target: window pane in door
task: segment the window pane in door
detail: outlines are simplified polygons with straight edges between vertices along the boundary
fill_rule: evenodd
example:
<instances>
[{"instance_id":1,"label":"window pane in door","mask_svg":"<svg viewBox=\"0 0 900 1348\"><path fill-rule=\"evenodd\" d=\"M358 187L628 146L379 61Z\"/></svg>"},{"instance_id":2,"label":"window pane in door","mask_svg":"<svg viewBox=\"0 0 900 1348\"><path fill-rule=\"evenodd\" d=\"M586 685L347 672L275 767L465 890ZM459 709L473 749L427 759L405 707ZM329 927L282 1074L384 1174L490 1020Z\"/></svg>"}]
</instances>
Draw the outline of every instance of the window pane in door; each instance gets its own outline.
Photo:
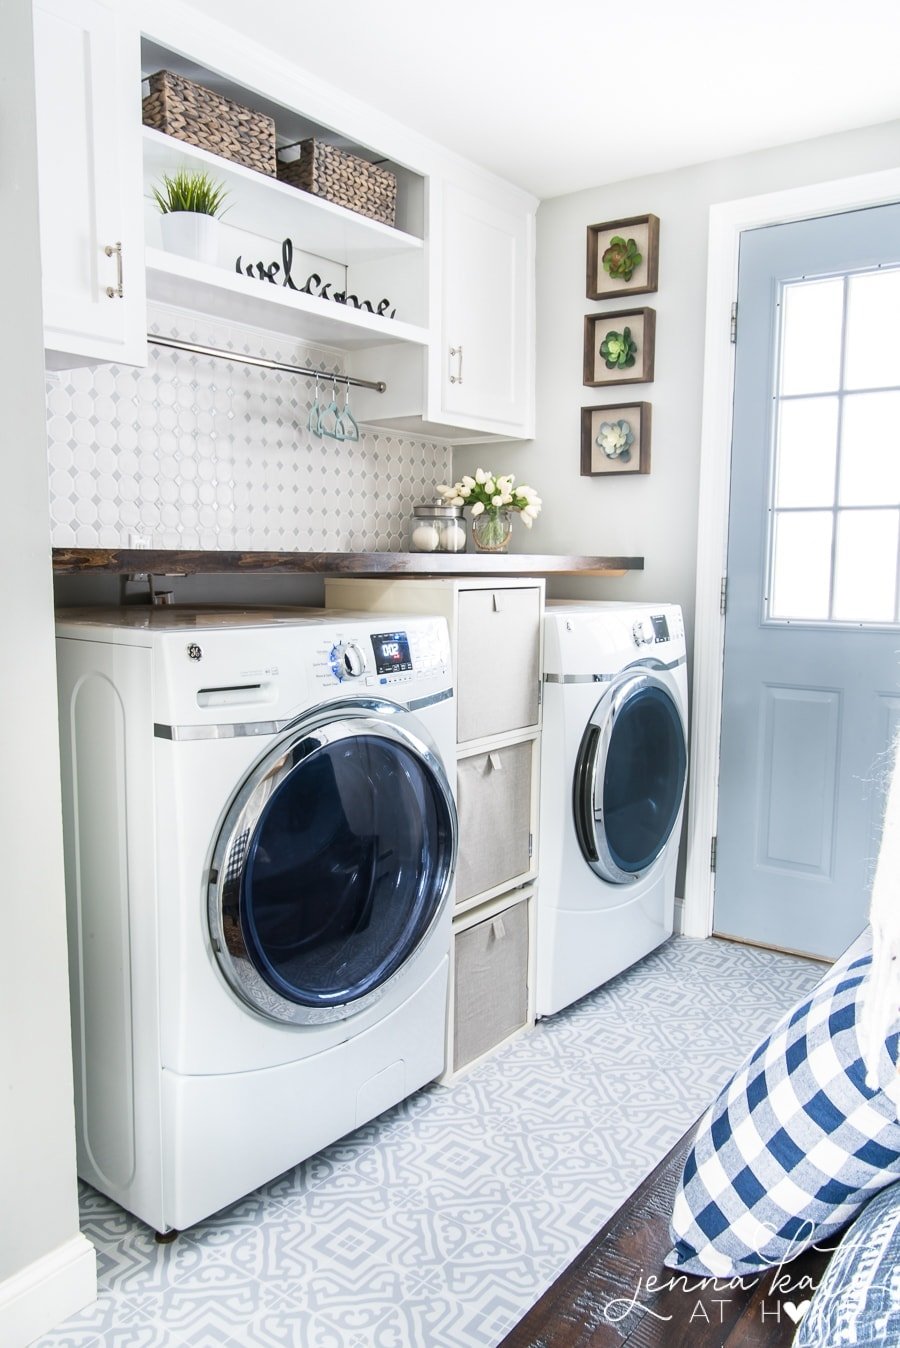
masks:
<instances>
[{"instance_id":1,"label":"window pane in door","mask_svg":"<svg viewBox=\"0 0 900 1348\"><path fill-rule=\"evenodd\" d=\"M782 352L780 390L783 395L832 392L839 387L843 310L843 278L833 278L828 280L792 283L784 287L782 294Z\"/></svg>"},{"instance_id":2,"label":"window pane in door","mask_svg":"<svg viewBox=\"0 0 900 1348\"><path fill-rule=\"evenodd\" d=\"M895 618L898 527L900 511L839 511L837 530L833 617L837 620L860 622L893 622Z\"/></svg>"},{"instance_id":3,"label":"window pane in door","mask_svg":"<svg viewBox=\"0 0 900 1348\"><path fill-rule=\"evenodd\" d=\"M768 610L769 616L776 619L825 620L829 615L830 570L833 515L831 511L805 511L801 512L778 512L775 518L771 594Z\"/></svg>"},{"instance_id":4,"label":"window pane in door","mask_svg":"<svg viewBox=\"0 0 900 1348\"><path fill-rule=\"evenodd\" d=\"M830 397L784 401L780 406L776 459L775 505L779 508L798 506L832 506L834 502L837 435L838 398Z\"/></svg>"},{"instance_id":5,"label":"window pane in door","mask_svg":"<svg viewBox=\"0 0 900 1348\"><path fill-rule=\"evenodd\" d=\"M900 386L900 267L859 274L849 278L844 385L849 389Z\"/></svg>"},{"instance_id":6,"label":"window pane in door","mask_svg":"<svg viewBox=\"0 0 900 1348\"><path fill-rule=\"evenodd\" d=\"M872 393L859 393L845 397L841 441L841 457L839 499L840 505L900 505L900 391Z\"/></svg>"}]
</instances>

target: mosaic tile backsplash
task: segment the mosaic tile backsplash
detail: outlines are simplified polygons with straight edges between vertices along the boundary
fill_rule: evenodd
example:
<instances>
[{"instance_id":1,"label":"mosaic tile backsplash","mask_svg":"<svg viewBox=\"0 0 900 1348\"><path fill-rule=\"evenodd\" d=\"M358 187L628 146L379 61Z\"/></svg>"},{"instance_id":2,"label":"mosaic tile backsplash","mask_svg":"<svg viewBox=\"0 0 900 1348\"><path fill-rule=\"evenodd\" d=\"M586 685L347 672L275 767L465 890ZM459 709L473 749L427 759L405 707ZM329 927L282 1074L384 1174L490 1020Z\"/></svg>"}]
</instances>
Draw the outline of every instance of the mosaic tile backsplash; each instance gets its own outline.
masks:
<instances>
[{"instance_id":1,"label":"mosaic tile backsplash","mask_svg":"<svg viewBox=\"0 0 900 1348\"><path fill-rule=\"evenodd\" d=\"M390 430L361 428L358 443L316 437L306 426L314 398L314 379L151 346L146 369L107 364L48 375L47 389L51 518L53 546L128 548L136 546L209 550L405 551L411 506L434 498L436 484L451 480L451 448L442 442L418 440ZM204 320L154 305L149 331L193 342L340 373L339 354L291 344L289 339ZM338 402L343 404L344 389L338 384Z\"/></svg>"}]
</instances>

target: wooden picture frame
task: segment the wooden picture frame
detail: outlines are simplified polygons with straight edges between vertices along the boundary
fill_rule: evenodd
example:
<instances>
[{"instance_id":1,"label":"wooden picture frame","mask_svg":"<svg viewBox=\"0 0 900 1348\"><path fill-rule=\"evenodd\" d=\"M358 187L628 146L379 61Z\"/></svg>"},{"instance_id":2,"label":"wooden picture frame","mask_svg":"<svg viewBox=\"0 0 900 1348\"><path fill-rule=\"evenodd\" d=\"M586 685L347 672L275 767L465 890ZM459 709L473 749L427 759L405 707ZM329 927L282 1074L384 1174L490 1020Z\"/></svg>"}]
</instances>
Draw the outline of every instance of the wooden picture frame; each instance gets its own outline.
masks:
<instances>
[{"instance_id":1,"label":"wooden picture frame","mask_svg":"<svg viewBox=\"0 0 900 1348\"><path fill-rule=\"evenodd\" d=\"M581 462L580 475L585 476L600 476L647 475L650 471L651 404L647 401L603 407L587 407L581 409ZM603 425L613 425L624 422L633 441L626 449L615 454L606 452L597 442Z\"/></svg>"},{"instance_id":2,"label":"wooden picture frame","mask_svg":"<svg viewBox=\"0 0 900 1348\"><path fill-rule=\"evenodd\" d=\"M651 382L654 377L655 331L656 311L650 307L587 315L584 322L584 350L583 383L590 387ZM625 328L636 345L632 366L607 368L606 360L600 351L601 344L611 332L623 333Z\"/></svg>"},{"instance_id":3,"label":"wooden picture frame","mask_svg":"<svg viewBox=\"0 0 900 1348\"><path fill-rule=\"evenodd\" d=\"M659 219L653 214L594 224L587 227L587 248L586 293L588 298L594 300L634 294L656 292L658 284ZM642 260L635 268L629 281L622 277L610 276L603 266L603 255L609 247L614 236L633 239Z\"/></svg>"}]
</instances>

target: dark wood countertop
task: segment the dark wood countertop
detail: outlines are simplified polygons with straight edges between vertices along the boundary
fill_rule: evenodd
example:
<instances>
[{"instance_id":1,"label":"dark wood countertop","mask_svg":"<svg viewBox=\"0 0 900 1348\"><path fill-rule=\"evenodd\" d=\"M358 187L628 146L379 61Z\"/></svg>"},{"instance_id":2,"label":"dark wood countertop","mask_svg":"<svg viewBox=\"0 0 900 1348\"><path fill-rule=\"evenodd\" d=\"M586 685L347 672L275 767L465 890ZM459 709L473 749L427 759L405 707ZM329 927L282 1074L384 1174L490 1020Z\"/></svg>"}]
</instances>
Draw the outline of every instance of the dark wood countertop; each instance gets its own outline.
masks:
<instances>
[{"instance_id":1,"label":"dark wood countertop","mask_svg":"<svg viewBox=\"0 0 900 1348\"><path fill-rule=\"evenodd\" d=\"M151 573L155 575L197 574L253 574L276 573L356 577L469 577L490 576L531 577L564 575L621 576L632 570L643 570L643 557L562 556L541 554L441 553L240 552L161 550L124 550L93 548L53 548L53 570L58 574L116 574Z\"/></svg>"}]
</instances>

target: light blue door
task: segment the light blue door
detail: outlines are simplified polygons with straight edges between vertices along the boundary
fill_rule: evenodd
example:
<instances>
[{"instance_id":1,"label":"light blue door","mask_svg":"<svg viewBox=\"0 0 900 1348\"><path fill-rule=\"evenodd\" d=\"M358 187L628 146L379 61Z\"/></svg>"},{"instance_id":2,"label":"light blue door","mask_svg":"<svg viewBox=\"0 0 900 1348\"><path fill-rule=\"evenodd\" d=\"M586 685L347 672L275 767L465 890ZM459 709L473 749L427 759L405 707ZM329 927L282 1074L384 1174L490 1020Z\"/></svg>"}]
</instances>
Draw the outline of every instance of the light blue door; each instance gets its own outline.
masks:
<instances>
[{"instance_id":1,"label":"light blue door","mask_svg":"<svg viewBox=\"0 0 900 1348\"><path fill-rule=\"evenodd\" d=\"M740 261L714 928L718 934L834 958L864 927L890 746L900 719L900 588L900 204L745 232Z\"/></svg>"}]
</instances>

